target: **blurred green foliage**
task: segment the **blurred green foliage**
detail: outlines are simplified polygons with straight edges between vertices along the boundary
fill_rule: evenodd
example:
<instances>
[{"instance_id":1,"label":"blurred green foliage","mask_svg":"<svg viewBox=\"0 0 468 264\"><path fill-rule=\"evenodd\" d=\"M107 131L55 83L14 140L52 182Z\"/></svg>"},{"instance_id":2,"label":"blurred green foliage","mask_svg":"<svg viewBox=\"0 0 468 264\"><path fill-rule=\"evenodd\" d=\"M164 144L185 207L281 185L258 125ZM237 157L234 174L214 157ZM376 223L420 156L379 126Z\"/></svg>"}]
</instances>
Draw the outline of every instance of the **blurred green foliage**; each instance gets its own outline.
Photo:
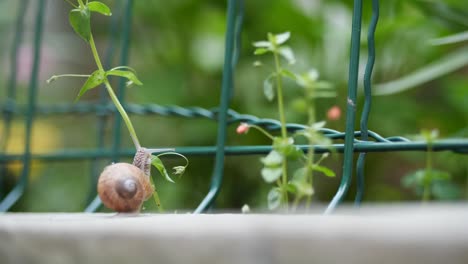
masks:
<instances>
[{"instance_id":1,"label":"blurred green foliage","mask_svg":"<svg viewBox=\"0 0 468 264\"><path fill-rule=\"evenodd\" d=\"M209 108L218 106L223 59L226 1L206 0L178 0L170 1L136 0L134 4L130 65L136 69L144 85L126 91L126 102L143 104L154 103L165 105L198 106ZM294 70L304 72L312 68L317 69L323 79L331 81L337 89L338 97L318 100L317 119L325 119L325 113L332 105L345 106L352 5L350 0L258 0L246 1L241 58L236 70L235 85L231 107L237 111L267 118L277 118L275 105L263 99L262 83L265 72L252 66L255 60L251 43L263 38L267 32L276 33L290 31L292 35L290 43L299 61ZM373 81L378 85L400 79L439 61L445 55L456 52L466 55L468 40L444 45L430 45L433 39L468 31L468 2L455 0L419 0L411 1L390 0L381 2L381 14L376 34L377 55ZM374 96L369 128L385 136L417 134L421 129L439 129L441 138L468 137L468 68L463 64L449 72L424 80L410 88L383 96ZM81 85L80 80L60 80L49 86L44 81L54 74L73 72L86 73L94 69L92 57L84 42L76 36L67 21L67 4L63 1L48 1L38 100L39 105L72 103ZM19 211L78 211L84 208L89 189L91 161L35 162L26 194L13 209ZM401 186L400 179L408 173L424 167L425 154L420 152L401 153L369 153L366 165L366 184L365 201L397 201L418 199L416 195ZM142 144L151 147L215 145L216 124L209 120L173 118L153 116L132 116ZM240 210L243 204L249 204L251 208L266 208L268 186L262 182L260 174L261 164L258 156L226 157L225 180L216 206ZM93 149L96 145L97 118L93 116L71 115L40 116L36 121L33 142L50 142L33 148L34 152L76 149ZM199 203L208 189L213 161L212 157L189 157L191 165L175 185L161 180L158 184L160 196L166 209L192 209ZM8 65L18 0L0 1L0 57L2 68L0 72L0 98L3 105L6 92L5 87L10 69ZM465 199L467 195L468 156L445 152L433 154L435 168L449 172L458 195L445 195L451 199ZM25 43L20 47L18 101L24 104L32 54L33 2L27 13ZM102 55L111 41L119 42L108 38L110 18L95 16L92 22L98 49ZM292 102L304 93L291 83L285 82L287 121L305 123L307 116L293 111ZM332 180L317 178L315 201L327 203L336 190L340 177ZM230 145L267 144L266 140L259 133L238 136L233 126L227 137ZM361 63L364 70L367 46L365 34L370 16L370 2L366 1L364 12ZM340 176L342 167L341 154L335 154L323 164L332 168ZM23 141L20 132L12 134L10 152L21 152ZM20 164L10 164L7 177L9 187L13 184ZM112 9L114 17L121 14L122 0L105 1ZM83 96L82 101L97 102L99 91L93 90ZM344 118L327 124L331 129L344 130ZM113 127L111 121L106 128L106 142L110 145ZM18 115L14 121L18 131L24 129L22 117ZM131 141L123 127L123 146L130 147ZM155 209L151 201L144 206L148 209ZM48 130L58 134L52 138L48 137ZM113 65L119 65L115 55ZM101 166L111 162L102 160ZM445 188L449 194L453 188ZM352 188L348 198L352 199Z\"/></svg>"}]
</instances>

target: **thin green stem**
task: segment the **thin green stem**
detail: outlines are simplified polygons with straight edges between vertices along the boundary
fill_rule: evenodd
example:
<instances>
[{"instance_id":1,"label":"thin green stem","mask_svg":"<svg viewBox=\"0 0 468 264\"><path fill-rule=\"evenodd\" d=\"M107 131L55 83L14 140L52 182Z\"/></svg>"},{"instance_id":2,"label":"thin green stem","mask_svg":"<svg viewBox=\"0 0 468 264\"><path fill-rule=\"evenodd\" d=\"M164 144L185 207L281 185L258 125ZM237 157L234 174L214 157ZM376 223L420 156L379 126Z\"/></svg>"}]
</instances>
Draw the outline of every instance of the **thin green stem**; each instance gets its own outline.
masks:
<instances>
[{"instance_id":1,"label":"thin green stem","mask_svg":"<svg viewBox=\"0 0 468 264\"><path fill-rule=\"evenodd\" d=\"M126 125L131 137L136 149L138 150L141 146L138 139L134 128L131 121L116 95L115 94L107 78L104 82L104 83L109 94L114 104L121 115ZM97 66L99 70L104 71L94 40L92 34L91 34L89 42L92 52L94 58ZM80 4L82 4L82 0L79 0Z\"/></svg>"},{"instance_id":2,"label":"thin green stem","mask_svg":"<svg viewBox=\"0 0 468 264\"><path fill-rule=\"evenodd\" d=\"M432 141L428 139L428 150L426 156L426 166L425 175L424 188L423 195L422 199L424 203L430 200L431 196L432 176Z\"/></svg>"},{"instance_id":3,"label":"thin green stem","mask_svg":"<svg viewBox=\"0 0 468 264\"><path fill-rule=\"evenodd\" d=\"M141 146L137 137L135 130L129 117L114 92L108 80L106 79L104 83L109 94L111 98L111 99L119 112L126 125L131 137L135 147L138 150Z\"/></svg>"},{"instance_id":4,"label":"thin green stem","mask_svg":"<svg viewBox=\"0 0 468 264\"><path fill-rule=\"evenodd\" d=\"M279 57L277 52L273 52L275 63L276 71L277 91L278 103L278 107L279 117L281 125L281 134L283 138L287 138L286 122L284 110L283 93L282 81L281 72L281 67L279 61Z\"/></svg>"},{"instance_id":5,"label":"thin green stem","mask_svg":"<svg viewBox=\"0 0 468 264\"><path fill-rule=\"evenodd\" d=\"M93 35L91 34L89 42L92 52L94 58L97 66L99 70L104 71L104 69L100 60L100 58L97 50L96 47L94 40ZM81 0L79 0L81 2L82 4Z\"/></svg>"},{"instance_id":6,"label":"thin green stem","mask_svg":"<svg viewBox=\"0 0 468 264\"><path fill-rule=\"evenodd\" d=\"M75 8L77 8L79 7L74 4L69 0L64 0L67 2L72 6Z\"/></svg>"},{"instance_id":7,"label":"thin green stem","mask_svg":"<svg viewBox=\"0 0 468 264\"><path fill-rule=\"evenodd\" d=\"M255 125L250 125L249 123L249 127L251 127L258 130L259 131L269 138L269 139L274 140L274 137L268 132L259 126Z\"/></svg>"},{"instance_id":8,"label":"thin green stem","mask_svg":"<svg viewBox=\"0 0 468 264\"><path fill-rule=\"evenodd\" d=\"M72 77L87 78L91 76L92 75L80 74L63 74L59 75L54 75L49 78L49 79L45 82L50 83L56 80L57 79L64 77Z\"/></svg>"},{"instance_id":9,"label":"thin green stem","mask_svg":"<svg viewBox=\"0 0 468 264\"><path fill-rule=\"evenodd\" d=\"M158 194L155 188L154 187L153 198L154 200L159 212L162 213L164 212L164 210L160 201L159 195ZM155 186L153 178L150 175L150 181L153 186Z\"/></svg>"},{"instance_id":10,"label":"thin green stem","mask_svg":"<svg viewBox=\"0 0 468 264\"><path fill-rule=\"evenodd\" d=\"M312 167L314 163L314 147L313 145L314 143L310 136L309 139L309 149L307 157L306 173L308 182L313 190L313 171ZM309 126L312 126L315 122L316 118L315 117L315 103L313 99L312 98L309 102L308 112L309 118ZM306 210L308 210L310 206L312 198L312 195L307 195L306 204ZM313 128L309 128L307 129L311 129Z\"/></svg>"},{"instance_id":11,"label":"thin green stem","mask_svg":"<svg viewBox=\"0 0 468 264\"><path fill-rule=\"evenodd\" d=\"M314 149L312 145L311 144L309 150L308 155L307 165L306 173L308 182L311 186L313 191L313 168L312 170L314 154ZM308 195L307 198L306 204L306 208L309 208L311 201L311 199L312 195Z\"/></svg>"},{"instance_id":12,"label":"thin green stem","mask_svg":"<svg viewBox=\"0 0 468 264\"><path fill-rule=\"evenodd\" d=\"M186 167L185 168L189 166L189 161L187 157L179 153L175 152L167 152L163 153L156 155L158 158L162 156L169 155L173 155L181 157L185 160L186 164L182 167Z\"/></svg>"},{"instance_id":13,"label":"thin green stem","mask_svg":"<svg viewBox=\"0 0 468 264\"><path fill-rule=\"evenodd\" d=\"M296 195L293 202L292 207L292 211L295 212L296 212L297 208L302 197L300 195Z\"/></svg>"},{"instance_id":14,"label":"thin green stem","mask_svg":"<svg viewBox=\"0 0 468 264\"><path fill-rule=\"evenodd\" d=\"M278 106L279 117L281 125L281 135L283 139L287 138L286 122L284 110L283 93L282 81L281 72L281 67L279 62L279 58L278 54L277 47L275 47L275 51L273 52L275 63L277 88ZM283 193L283 197L284 205L287 212L288 209L288 192L286 187L288 182L287 167L287 163L286 158L282 164L282 186L280 186Z\"/></svg>"},{"instance_id":15,"label":"thin green stem","mask_svg":"<svg viewBox=\"0 0 468 264\"><path fill-rule=\"evenodd\" d=\"M81 1L83 0L78 0L79 5L80 7L84 7L85 6L83 2Z\"/></svg>"}]
</instances>

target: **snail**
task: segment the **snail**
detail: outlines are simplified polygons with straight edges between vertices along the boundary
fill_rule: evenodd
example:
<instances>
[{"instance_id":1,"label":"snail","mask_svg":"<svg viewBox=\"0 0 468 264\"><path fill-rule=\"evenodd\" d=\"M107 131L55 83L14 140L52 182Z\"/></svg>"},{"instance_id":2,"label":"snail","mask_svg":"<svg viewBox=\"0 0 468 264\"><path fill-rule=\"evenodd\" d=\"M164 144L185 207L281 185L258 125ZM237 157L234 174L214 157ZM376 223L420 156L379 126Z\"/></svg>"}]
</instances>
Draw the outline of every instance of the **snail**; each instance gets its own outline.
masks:
<instances>
[{"instance_id":1,"label":"snail","mask_svg":"<svg viewBox=\"0 0 468 264\"><path fill-rule=\"evenodd\" d=\"M150 179L151 159L151 153L155 152L166 151L165 149L148 149L140 147L136 153L132 164L126 163L115 163L105 167L99 178L97 187L99 196L104 205L109 208L118 212L127 213L138 213L144 201L148 200L152 195L154 191L154 187L151 183Z\"/></svg>"}]
</instances>

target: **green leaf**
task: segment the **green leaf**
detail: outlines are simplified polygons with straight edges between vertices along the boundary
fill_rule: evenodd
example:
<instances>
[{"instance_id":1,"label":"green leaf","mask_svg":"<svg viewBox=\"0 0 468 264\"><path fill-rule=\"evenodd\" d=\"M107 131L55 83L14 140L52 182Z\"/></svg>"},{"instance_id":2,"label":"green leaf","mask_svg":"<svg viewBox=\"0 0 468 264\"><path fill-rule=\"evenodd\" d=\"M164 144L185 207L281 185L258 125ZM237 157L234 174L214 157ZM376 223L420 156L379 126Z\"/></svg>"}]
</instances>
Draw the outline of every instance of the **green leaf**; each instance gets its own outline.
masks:
<instances>
[{"instance_id":1,"label":"green leaf","mask_svg":"<svg viewBox=\"0 0 468 264\"><path fill-rule=\"evenodd\" d=\"M267 156L261 159L261 162L267 167L273 168L280 167L284 159L282 155L276 151L274 150L272 150Z\"/></svg>"},{"instance_id":2,"label":"green leaf","mask_svg":"<svg viewBox=\"0 0 468 264\"><path fill-rule=\"evenodd\" d=\"M286 42L290 37L290 32L285 32L283 33L282 33L275 35L275 40L277 45L280 45Z\"/></svg>"},{"instance_id":3,"label":"green leaf","mask_svg":"<svg viewBox=\"0 0 468 264\"><path fill-rule=\"evenodd\" d=\"M294 144L294 139L290 137L290 138L283 139L282 137L275 137L273 140L273 149L284 156L285 157L287 157L291 159L296 159L302 156L303 155L303 151L296 146Z\"/></svg>"},{"instance_id":4,"label":"green leaf","mask_svg":"<svg viewBox=\"0 0 468 264\"><path fill-rule=\"evenodd\" d=\"M307 169L305 167L301 167L294 172L293 176L292 181L300 182L308 180L307 179L307 173L306 175Z\"/></svg>"},{"instance_id":5,"label":"green leaf","mask_svg":"<svg viewBox=\"0 0 468 264\"><path fill-rule=\"evenodd\" d=\"M173 167L174 172L173 173L174 175L178 175L182 176L184 174L186 167L184 166L177 166Z\"/></svg>"},{"instance_id":6,"label":"green leaf","mask_svg":"<svg viewBox=\"0 0 468 264\"><path fill-rule=\"evenodd\" d=\"M282 69L280 73L282 74L280 75L282 75L289 78L293 80L296 80L297 78L296 74L295 74L292 72L286 69Z\"/></svg>"},{"instance_id":7,"label":"green leaf","mask_svg":"<svg viewBox=\"0 0 468 264\"><path fill-rule=\"evenodd\" d=\"M270 51L269 49L263 48L257 48L256 50L255 48L254 55L261 55L266 53Z\"/></svg>"},{"instance_id":8,"label":"green leaf","mask_svg":"<svg viewBox=\"0 0 468 264\"><path fill-rule=\"evenodd\" d=\"M297 189L296 185L295 185L292 183L288 183L286 186L286 190L290 193L296 194L298 190Z\"/></svg>"},{"instance_id":9,"label":"green leaf","mask_svg":"<svg viewBox=\"0 0 468 264\"><path fill-rule=\"evenodd\" d=\"M299 113L307 113L308 107L308 103L303 97L299 97L299 98L294 99L291 104L292 109Z\"/></svg>"},{"instance_id":10,"label":"green leaf","mask_svg":"<svg viewBox=\"0 0 468 264\"><path fill-rule=\"evenodd\" d=\"M451 182L445 180L441 181L434 181L433 185L432 186L432 193L436 199L441 200L454 200L462 198L462 196L463 192L459 186L452 182Z\"/></svg>"},{"instance_id":11,"label":"green leaf","mask_svg":"<svg viewBox=\"0 0 468 264\"><path fill-rule=\"evenodd\" d=\"M261 174L262 176L266 183L272 183L274 182L281 177L282 173L282 168L274 168L264 167L263 169L262 167Z\"/></svg>"},{"instance_id":12,"label":"green leaf","mask_svg":"<svg viewBox=\"0 0 468 264\"><path fill-rule=\"evenodd\" d=\"M274 187L269 192L267 196L268 206L269 210L274 210L278 208L281 204L281 193L279 189L280 188Z\"/></svg>"},{"instance_id":13,"label":"green leaf","mask_svg":"<svg viewBox=\"0 0 468 264\"><path fill-rule=\"evenodd\" d=\"M307 129L296 133L297 135L301 135L305 137L313 144L324 145L322 146L332 147L332 140L329 138L325 136L318 130L315 128L311 127Z\"/></svg>"},{"instance_id":14,"label":"green leaf","mask_svg":"<svg viewBox=\"0 0 468 264\"><path fill-rule=\"evenodd\" d=\"M86 81L80 90L80 91L76 99L75 98L75 102L79 100L85 92L98 86L104 82L105 80L105 75L103 71L97 70L96 69Z\"/></svg>"},{"instance_id":15,"label":"green leaf","mask_svg":"<svg viewBox=\"0 0 468 264\"><path fill-rule=\"evenodd\" d=\"M75 32L82 38L87 42L89 42L91 35L90 17L90 13L89 9L86 7L83 9L74 9L70 11L69 16L69 21Z\"/></svg>"},{"instance_id":16,"label":"green leaf","mask_svg":"<svg viewBox=\"0 0 468 264\"><path fill-rule=\"evenodd\" d=\"M437 129L429 130L423 129L421 132L421 134L422 138L430 144L436 139L439 137L439 131Z\"/></svg>"},{"instance_id":17,"label":"green leaf","mask_svg":"<svg viewBox=\"0 0 468 264\"><path fill-rule=\"evenodd\" d=\"M137 77L134 72L130 71L114 70L110 70L106 72L106 76L109 75L118 76L126 78L132 83L134 83L138 85L142 85L142 83Z\"/></svg>"},{"instance_id":18,"label":"green leaf","mask_svg":"<svg viewBox=\"0 0 468 264\"><path fill-rule=\"evenodd\" d=\"M409 188L413 187L422 186L424 182L425 174L426 176L425 169L421 169L406 175L402 178L401 182L404 187Z\"/></svg>"},{"instance_id":19,"label":"green leaf","mask_svg":"<svg viewBox=\"0 0 468 264\"><path fill-rule=\"evenodd\" d=\"M284 160L282 155L274 150L272 150L267 156L261 159L261 161L264 165L264 167L261 171L261 174L264 180L269 183L276 181L282 174L282 166L283 160Z\"/></svg>"},{"instance_id":20,"label":"green leaf","mask_svg":"<svg viewBox=\"0 0 468 264\"><path fill-rule=\"evenodd\" d=\"M99 13L106 16L111 16L112 14L110 9L108 6L101 2L96 1L92 1L87 4L87 8L88 7L90 11Z\"/></svg>"},{"instance_id":21,"label":"green leaf","mask_svg":"<svg viewBox=\"0 0 468 264\"><path fill-rule=\"evenodd\" d=\"M468 48L461 48L424 67L410 74L389 82L375 85L375 95L385 95L394 94L408 90L438 78L442 76L462 68L468 65Z\"/></svg>"},{"instance_id":22,"label":"green leaf","mask_svg":"<svg viewBox=\"0 0 468 264\"><path fill-rule=\"evenodd\" d=\"M254 67L258 67L262 66L262 62L260 61L255 61L253 64Z\"/></svg>"},{"instance_id":23,"label":"green leaf","mask_svg":"<svg viewBox=\"0 0 468 264\"><path fill-rule=\"evenodd\" d=\"M263 88L264 94L268 101L272 101L274 99L275 95L275 94L273 87L273 83L271 81L271 76L264 80L263 84Z\"/></svg>"},{"instance_id":24,"label":"green leaf","mask_svg":"<svg viewBox=\"0 0 468 264\"><path fill-rule=\"evenodd\" d=\"M322 172L324 174L328 177L334 177L336 176L334 172L330 169L326 167L314 164L313 166L312 164L312 169L316 171Z\"/></svg>"},{"instance_id":25,"label":"green leaf","mask_svg":"<svg viewBox=\"0 0 468 264\"><path fill-rule=\"evenodd\" d=\"M258 42L254 42L253 45L254 47L259 48L271 48L272 46L272 44L270 42L266 41L256 41Z\"/></svg>"},{"instance_id":26,"label":"green leaf","mask_svg":"<svg viewBox=\"0 0 468 264\"><path fill-rule=\"evenodd\" d=\"M280 47L278 51L280 55L284 57L288 62L290 64L294 64L296 62L294 54L291 48L289 47Z\"/></svg>"},{"instance_id":27,"label":"green leaf","mask_svg":"<svg viewBox=\"0 0 468 264\"><path fill-rule=\"evenodd\" d=\"M319 130L325 126L326 122L327 121L320 121L318 122L317 122L313 124L311 124L310 128L317 131L318 130Z\"/></svg>"},{"instance_id":28,"label":"green leaf","mask_svg":"<svg viewBox=\"0 0 468 264\"><path fill-rule=\"evenodd\" d=\"M468 31L466 31L459 33L450 35L445 37L438 38L430 40L429 43L432 45L442 45L459 43L461 42L468 41Z\"/></svg>"},{"instance_id":29,"label":"green leaf","mask_svg":"<svg viewBox=\"0 0 468 264\"><path fill-rule=\"evenodd\" d=\"M315 69L311 69L304 75L311 81L317 81L319 78L319 72Z\"/></svg>"},{"instance_id":30,"label":"green leaf","mask_svg":"<svg viewBox=\"0 0 468 264\"><path fill-rule=\"evenodd\" d=\"M299 86L307 88L310 88L313 93L316 88L317 90L317 81L319 77L319 73L318 72L316 69L310 69L308 72L301 74L296 75L296 81Z\"/></svg>"},{"instance_id":31,"label":"green leaf","mask_svg":"<svg viewBox=\"0 0 468 264\"><path fill-rule=\"evenodd\" d=\"M311 184L307 182L307 169L305 168L299 168L299 169L295 171L291 184L295 186L298 195L301 196L305 195L308 196L313 195L314 191L312 186Z\"/></svg>"},{"instance_id":32,"label":"green leaf","mask_svg":"<svg viewBox=\"0 0 468 264\"><path fill-rule=\"evenodd\" d=\"M310 183L302 182L297 182L293 181L292 183L295 187L297 192L297 195L301 196L305 195L306 196L310 196L314 194L314 190Z\"/></svg>"},{"instance_id":33,"label":"green leaf","mask_svg":"<svg viewBox=\"0 0 468 264\"><path fill-rule=\"evenodd\" d=\"M428 170L427 173L429 173L432 180L450 180L451 177L449 173L444 171L434 170Z\"/></svg>"},{"instance_id":34,"label":"green leaf","mask_svg":"<svg viewBox=\"0 0 468 264\"><path fill-rule=\"evenodd\" d=\"M172 183L174 183L174 182L170 177L163 163L159 157L152 155L151 158L151 163L160 173L166 180Z\"/></svg>"},{"instance_id":35,"label":"green leaf","mask_svg":"<svg viewBox=\"0 0 468 264\"><path fill-rule=\"evenodd\" d=\"M323 90L333 89L334 87L332 83L324 81L319 81L315 83L315 88L318 89L325 89Z\"/></svg>"}]
</instances>

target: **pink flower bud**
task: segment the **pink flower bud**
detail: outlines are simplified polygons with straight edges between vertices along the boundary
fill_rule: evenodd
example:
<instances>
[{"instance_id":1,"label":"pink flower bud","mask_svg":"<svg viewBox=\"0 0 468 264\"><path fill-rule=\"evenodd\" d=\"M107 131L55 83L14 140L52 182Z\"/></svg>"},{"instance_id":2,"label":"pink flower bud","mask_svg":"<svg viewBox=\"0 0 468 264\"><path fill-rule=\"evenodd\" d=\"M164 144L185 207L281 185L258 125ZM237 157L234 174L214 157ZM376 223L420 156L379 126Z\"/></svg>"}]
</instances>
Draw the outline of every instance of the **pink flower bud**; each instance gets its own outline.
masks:
<instances>
[{"instance_id":1,"label":"pink flower bud","mask_svg":"<svg viewBox=\"0 0 468 264\"><path fill-rule=\"evenodd\" d=\"M340 119L341 115L341 109L337 106L332 106L327 112L327 118L330 120L335 121Z\"/></svg>"},{"instance_id":2,"label":"pink flower bud","mask_svg":"<svg viewBox=\"0 0 468 264\"><path fill-rule=\"evenodd\" d=\"M237 128L236 130L237 134L246 134L248 132L250 127L249 124L245 123L241 123Z\"/></svg>"}]
</instances>

